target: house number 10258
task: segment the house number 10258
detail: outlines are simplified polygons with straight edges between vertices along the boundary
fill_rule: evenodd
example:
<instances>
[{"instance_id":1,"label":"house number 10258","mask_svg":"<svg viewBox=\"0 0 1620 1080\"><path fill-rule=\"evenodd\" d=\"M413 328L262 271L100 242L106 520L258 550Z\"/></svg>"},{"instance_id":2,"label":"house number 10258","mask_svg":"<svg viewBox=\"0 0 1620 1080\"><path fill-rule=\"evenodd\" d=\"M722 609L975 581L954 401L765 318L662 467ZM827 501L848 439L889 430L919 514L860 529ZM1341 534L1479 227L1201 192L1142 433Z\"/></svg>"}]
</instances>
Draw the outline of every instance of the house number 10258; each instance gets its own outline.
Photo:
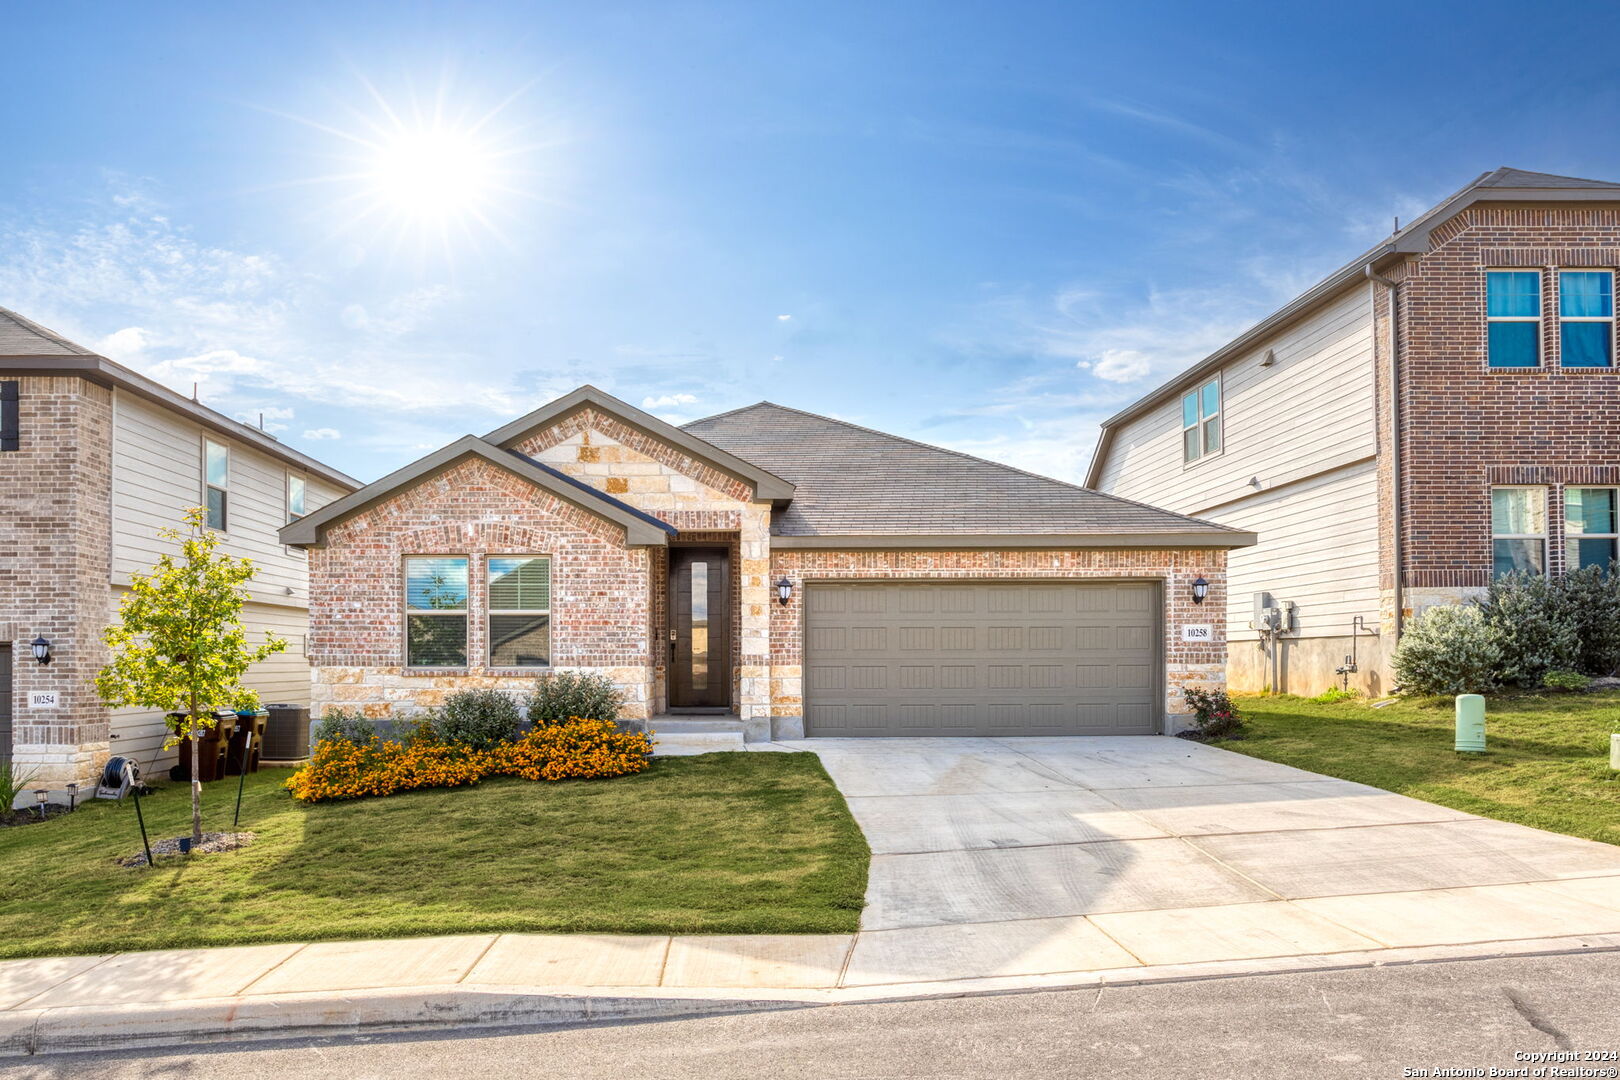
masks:
<instances>
[{"instance_id":1,"label":"house number 10258","mask_svg":"<svg viewBox=\"0 0 1620 1080\"><path fill-rule=\"evenodd\" d=\"M1208 642L1213 641L1213 626L1208 624L1189 624L1182 626L1181 639L1185 642Z\"/></svg>"}]
</instances>

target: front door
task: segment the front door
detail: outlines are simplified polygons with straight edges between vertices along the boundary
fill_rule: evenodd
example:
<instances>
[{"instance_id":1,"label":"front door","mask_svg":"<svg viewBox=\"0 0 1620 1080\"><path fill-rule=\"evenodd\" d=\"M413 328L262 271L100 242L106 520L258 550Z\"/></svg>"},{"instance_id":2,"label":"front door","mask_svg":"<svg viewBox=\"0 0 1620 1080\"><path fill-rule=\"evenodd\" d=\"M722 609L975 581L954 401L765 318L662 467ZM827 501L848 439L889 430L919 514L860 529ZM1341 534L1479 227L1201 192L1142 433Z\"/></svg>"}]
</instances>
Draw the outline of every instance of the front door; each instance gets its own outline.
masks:
<instances>
[{"instance_id":1,"label":"front door","mask_svg":"<svg viewBox=\"0 0 1620 1080\"><path fill-rule=\"evenodd\" d=\"M0 644L0 767L10 763L13 748L12 677L12 650L10 644ZM9 811L10 807L0 807L0 813Z\"/></svg>"},{"instance_id":2,"label":"front door","mask_svg":"<svg viewBox=\"0 0 1620 1080\"><path fill-rule=\"evenodd\" d=\"M726 548L670 548L670 650L669 703L671 708L729 708L731 695L731 628L729 597L729 553Z\"/></svg>"}]
</instances>

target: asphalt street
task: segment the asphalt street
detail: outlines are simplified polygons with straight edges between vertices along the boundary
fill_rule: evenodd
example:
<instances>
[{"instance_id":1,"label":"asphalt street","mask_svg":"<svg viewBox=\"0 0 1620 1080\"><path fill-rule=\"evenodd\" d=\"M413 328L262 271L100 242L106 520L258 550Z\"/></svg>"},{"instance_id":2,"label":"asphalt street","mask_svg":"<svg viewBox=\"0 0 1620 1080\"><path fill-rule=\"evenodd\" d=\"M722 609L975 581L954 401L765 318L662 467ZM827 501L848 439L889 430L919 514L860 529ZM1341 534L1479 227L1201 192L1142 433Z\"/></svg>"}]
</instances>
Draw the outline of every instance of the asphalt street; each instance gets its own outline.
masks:
<instances>
[{"instance_id":1,"label":"asphalt street","mask_svg":"<svg viewBox=\"0 0 1620 1080\"><path fill-rule=\"evenodd\" d=\"M1020 1077L1292 1077L1296 1078L1442 1076L1449 1070L1529 1069L1587 1069L1558 1075L1617 1076L1620 1051L1620 952L1221 979L1131 987L822 1008L671 1021L564 1029L290 1041L5 1060L0 1066L4 1080L93 1077L109 1080L218 1080L273 1076L280 1080L533 1076L574 1080L659 1078ZM1514 1055L1595 1053L1607 1060L1532 1060Z\"/></svg>"}]
</instances>

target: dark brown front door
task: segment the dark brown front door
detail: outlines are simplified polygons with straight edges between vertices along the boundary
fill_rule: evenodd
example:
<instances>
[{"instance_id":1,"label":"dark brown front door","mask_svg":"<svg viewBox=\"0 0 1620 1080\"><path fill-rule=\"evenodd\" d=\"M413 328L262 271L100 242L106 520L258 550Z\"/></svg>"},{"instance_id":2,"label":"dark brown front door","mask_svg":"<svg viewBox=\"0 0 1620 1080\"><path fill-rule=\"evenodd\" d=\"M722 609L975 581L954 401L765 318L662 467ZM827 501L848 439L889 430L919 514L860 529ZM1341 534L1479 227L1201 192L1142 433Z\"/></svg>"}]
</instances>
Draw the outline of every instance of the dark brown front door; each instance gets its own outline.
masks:
<instances>
[{"instance_id":1,"label":"dark brown front door","mask_svg":"<svg viewBox=\"0 0 1620 1080\"><path fill-rule=\"evenodd\" d=\"M730 704L731 623L729 604L729 551L724 548L672 548L670 552L670 658L669 703L671 708L728 708Z\"/></svg>"},{"instance_id":2,"label":"dark brown front door","mask_svg":"<svg viewBox=\"0 0 1620 1080\"><path fill-rule=\"evenodd\" d=\"M11 759L13 746L12 679L12 650L10 644L0 645L0 766L9 763ZM0 807L0 812L9 811L10 807Z\"/></svg>"}]
</instances>

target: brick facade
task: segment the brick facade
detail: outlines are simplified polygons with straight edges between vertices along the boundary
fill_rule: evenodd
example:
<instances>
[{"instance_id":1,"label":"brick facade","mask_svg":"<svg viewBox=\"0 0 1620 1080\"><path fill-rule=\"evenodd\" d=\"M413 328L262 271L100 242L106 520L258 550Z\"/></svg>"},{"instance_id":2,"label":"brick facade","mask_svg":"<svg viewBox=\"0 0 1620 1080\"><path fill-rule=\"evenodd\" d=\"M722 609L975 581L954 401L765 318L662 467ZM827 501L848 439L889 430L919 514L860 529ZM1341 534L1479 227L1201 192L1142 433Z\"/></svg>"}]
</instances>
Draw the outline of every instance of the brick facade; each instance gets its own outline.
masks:
<instances>
[{"instance_id":1,"label":"brick facade","mask_svg":"<svg viewBox=\"0 0 1620 1080\"><path fill-rule=\"evenodd\" d=\"M1565 485L1620 485L1620 369L1563 368L1558 325L1557 270L1620 268L1620 208L1473 206L1433 231L1430 250L1387 272L1399 284L1402 509L1404 515L1402 585L1406 612L1478 595L1492 578L1490 492L1493 485L1526 484L1548 488L1548 570L1564 571L1562 504ZM1533 369L1491 369L1486 354L1485 277L1486 269L1535 269L1542 273L1542 365ZM1381 449L1390 446L1388 419L1387 295L1378 295ZM1388 600L1394 583L1393 535L1386 530L1380 580ZM1389 454L1381 454L1381 510L1389 509L1394 495Z\"/></svg>"},{"instance_id":2,"label":"brick facade","mask_svg":"<svg viewBox=\"0 0 1620 1080\"><path fill-rule=\"evenodd\" d=\"M13 663L13 762L21 769L35 773L36 782L52 786L88 779L108 756L108 714L96 695L93 680L108 658L100 635L110 616L111 391L80 378L32 376L20 378L19 423L22 436L19 450L0 453L0 505L8 509L0 525L0 640L11 642ZM30 643L39 635L52 642L52 663L42 666L31 658ZM56 709L30 708L30 693L55 692Z\"/></svg>"},{"instance_id":3,"label":"brick facade","mask_svg":"<svg viewBox=\"0 0 1620 1080\"><path fill-rule=\"evenodd\" d=\"M334 705L358 708L371 718L438 705L451 689L470 687L529 688L534 673L488 667L485 559L492 555L543 554L552 558L551 638L553 667L606 672L626 695L628 719L652 715L652 567L648 548L626 547L623 529L539 489L511 473L477 459L465 461L330 528L324 546L310 551L311 627L308 652L314 669L313 712ZM407 669L402 665L405 634L403 558L409 555L461 555L469 558L468 667L442 670Z\"/></svg>"}]
</instances>

